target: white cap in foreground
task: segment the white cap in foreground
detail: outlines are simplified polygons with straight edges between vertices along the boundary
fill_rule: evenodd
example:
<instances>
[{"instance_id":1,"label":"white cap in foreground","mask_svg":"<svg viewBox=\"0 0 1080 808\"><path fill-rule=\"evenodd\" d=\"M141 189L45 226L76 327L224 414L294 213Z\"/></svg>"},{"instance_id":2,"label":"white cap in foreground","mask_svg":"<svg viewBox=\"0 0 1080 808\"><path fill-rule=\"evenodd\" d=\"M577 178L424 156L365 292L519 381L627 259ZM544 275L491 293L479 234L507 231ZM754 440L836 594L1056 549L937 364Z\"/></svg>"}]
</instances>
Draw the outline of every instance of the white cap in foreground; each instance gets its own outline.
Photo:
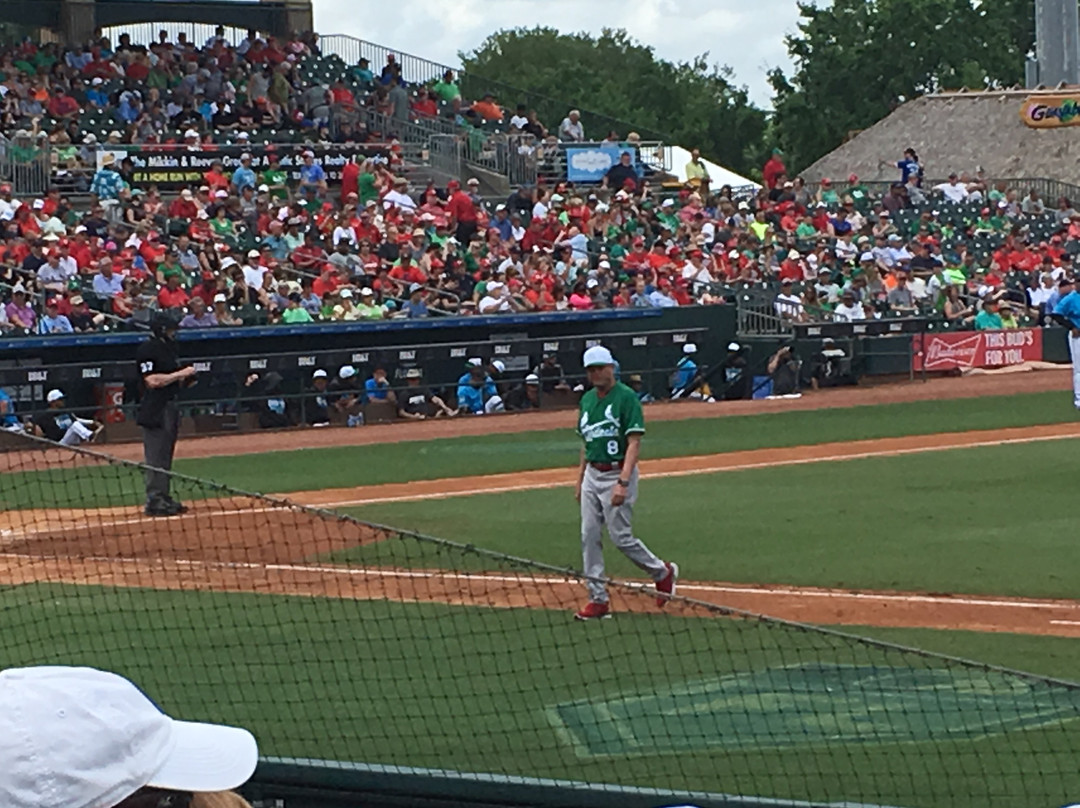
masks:
<instances>
[{"instance_id":1,"label":"white cap in foreground","mask_svg":"<svg viewBox=\"0 0 1080 808\"><path fill-rule=\"evenodd\" d=\"M605 347L601 345L597 345L586 350L583 357L583 364L585 368L614 364L614 359L610 351Z\"/></svg>"},{"instance_id":2,"label":"white cap in foreground","mask_svg":"<svg viewBox=\"0 0 1080 808\"><path fill-rule=\"evenodd\" d=\"M48 392L47 397L47 402L52 403L56 401L64 398L64 394L61 390L57 389L53 389Z\"/></svg>"},{"instance_id":3,"label":"white cap in foreground","mask_svg":"<svg viewBox=\"0 0 1080 808\"><path fill-rule=\"evenodd\" d=\"M226 726L177 721L162 713L135 685L118 675L89 668L67 667L13 668L0 673L0 761L0 804L8 808L39 808L43 806L77 806L81 808L110 808L146 786L179 791L208 792L234 789L248 780L256 767L258 752L256 740L247 730Z\"/></svg>"}]
</instances>

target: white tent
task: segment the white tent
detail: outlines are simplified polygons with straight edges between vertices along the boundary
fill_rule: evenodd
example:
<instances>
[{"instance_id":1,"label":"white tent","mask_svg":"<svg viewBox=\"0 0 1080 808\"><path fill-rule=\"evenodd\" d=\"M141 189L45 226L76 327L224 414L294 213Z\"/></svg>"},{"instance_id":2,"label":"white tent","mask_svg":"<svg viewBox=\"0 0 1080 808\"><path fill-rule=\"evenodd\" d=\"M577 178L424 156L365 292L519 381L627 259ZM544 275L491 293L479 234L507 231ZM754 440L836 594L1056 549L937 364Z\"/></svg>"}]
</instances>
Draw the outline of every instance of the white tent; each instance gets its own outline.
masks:
<instances>
[{"instance_id":1,"label":"white tent","mask_svg":"<svg viewBox=\"0 0 1080 808\"><path fill-rule=\"evenodd\" d=\"M719 165L706 160L701 161L706 165L710 178L710 188L714 190L718 189L724 185L730 185L734 188L747 187L759 188L760 185L729 170ZM685 182L686 178L685 166L691 159L690 151L674 145L671 149L672 166L670 171L681 181Z\"/></svg>"}]
</instances>

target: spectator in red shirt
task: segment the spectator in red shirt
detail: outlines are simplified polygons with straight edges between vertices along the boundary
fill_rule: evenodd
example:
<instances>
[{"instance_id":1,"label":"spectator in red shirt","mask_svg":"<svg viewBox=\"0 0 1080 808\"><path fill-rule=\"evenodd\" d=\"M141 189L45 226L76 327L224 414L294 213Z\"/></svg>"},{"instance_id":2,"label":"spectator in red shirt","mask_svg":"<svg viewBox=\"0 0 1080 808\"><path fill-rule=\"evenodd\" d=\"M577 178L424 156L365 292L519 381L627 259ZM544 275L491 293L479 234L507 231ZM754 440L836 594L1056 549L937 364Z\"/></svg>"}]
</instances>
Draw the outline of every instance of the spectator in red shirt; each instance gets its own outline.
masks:
<instances>
[{"instance_id":1,"label":"spectator in red shirt","mask_svg":"<svg viewBox=\"0 0 1080 808\"><path fill-rule=\"evenodd\" d=\"M339 280L335 272L334 266L327 262L323 267L320 275L312 282L312 292L324 300L327 295L332 294L336 291L339 285Z\"/></svg>"},{"instance_id":2,"label":"spectator in red shirt","mask_svg":"<svg viewBox=\"0 0 1080 808\"><path fill-rule=\"evenodd\" d=\"M488 93L483 96L481 100L475 102L471 107L480 117L486 121L503 121L503 111L496 102L495 95Z\"/></svg>"},{"instance_id":3,"label":"spectator in red shirt","mask_svg":"<svg viewBox=\"0 0 1080 808\"><path fill-rule=\"evenodd\" d=\"M414 113L422 117L433 118L437 116L438 112L438 108L434 99L430 95L426 87L421 87L417 92L417 96L411 105Z\"/></svg>"},{"instance_id":4,"label":"spectator in red shirt","mask_svg":"<svg viewBox=\"0 0 1080 808\"><path fill-rule=\"evenodd\" d=\"M305 270L310 270L316 267L322 263L324 259L324 250L315 243L315 233L309 231L306 235L304 244L295 249L292 254L291 259L296 267Z\"/></svg>"},{"instance_id":5,"label":"spectator in red shirt","mask_svg":"<svg viewBox=\"0 0 1080 808\"><path fill-rule=\"evenodd\" d=\"M523 295L534 311L553 311L555 307L555 299L545 283L545 275L535 272L530 278L528 288L524 291Z\"/></svg>"},{"instance_id":6,"label":"spectator in red shirt","mask_svg":"<svg viewBox=\"0 0 1080 808\"><path fill-rule=\"evenodd\" d=\"M75 99L65 93L63 87L58 85L54 87L54 92L48 103L47 107L50 115L56 118L71 118L79 112L79 106Z\"/></svg>"},{"instance_id":7,"label":"spectator in red shirt","mask_svg":"<svg viewBox=\"0 0 1080 808\"><path fill-rule=\"evenodd\" d=\"M358 183L361 167L357 160L356 155L353 155L347 163L342 167L341 190L341 201L343 205L348 203L355 204L358 198Z\"/></svg>"},{"instance_id":8,"label":"spectator in red shirt","mask_svg":"<svg viewBox=\"0 0 1080 808\"><path fill-rule=\"evenodd\" d=\"M767 188L771 190L775 188L779 179L786 174L786 168L782 158L782 151L776 148L764 166L762 171L763 179Z\"/></svg>"},{"instance_id":9,"label":"spectator in red shirt","mask_svg":"<svg viewBox=\"0 0 1080 808\"><path fill-rule=\"evenodd\" d=\"M163 309L174 308L181 308L185 306L189 299L188 293L180 286L181 278L179 274L171 274L166 281L166 285L159 290L158 297L158 301L159 307Z\"/></svg>"},{"instance_id":10,"label":"spectator in red shirt","mask_svg":"<svg viewBox=\"0 0 1080 808\"><path fill-rule=\"evenodd\" d=\"M190 190L185 188L181 192L179 196L172 202L169 208L169 217L176 219L196 219L199 209L194 199L194 196Z\"/></svg>"},{"instance_id":11,"label":"spectator in red shirt","mask_svg":"<svg viewBox=\"0 0 1080 808\"><path fill-rule=\"evenodd\" d=\"M219 160L214 160L209 171L203 174L204 181L212 193L216 193L219 189L227 192L229 188L229 178L225 175L223 163Z\"/></svg>"},{"instance_id":12,"label":"spectator in red shirt","mask_svg":"<svg viewBox=\"0 0 1080 808\"><path fill-rule=\"evenodd\" d=\"M412 261L412 254L408 252L403 252L399 260L399 263L394 266L389 273L389 277L406 285L414 283L418 283L422 285L427 282L427 275Z\"/></svg>"},{"instance_id":13,"label":"spectator in red shirt","mask_svg":"<svg viewBox=\"0 0 1080 808\"><path fill-rule=\"evenodd\" d=\"M451 227L455 229L455 236L459 244L468 245L477 231L478 216L475 204L469 194L463 191L456 180L451 180L446 187L450 197L447 206Z\"/></svg>"},{"instance_id":14,"label":"spectator in red shirt","mask_svg":"<svg viewBox=\"0 0 1080 808\"><path fill-rule=\"evenodd\" d=\"M125 74L126 78L139 85L146 80L150 72L147 55L143 53L136 53L134 59L125 69Z\"/></svg>"},{"instance_id":15,"label":"spectator in red shirt","mask_svg":"<svg viewBox=\"0 0 1080 808\"><path fill-rule=\"evenodd\" d=\"M341 104L356 105L356 100L351 90L345 85L343 80L339 79L332 84L330 91L333 104Z\"/></svg>"},{"instance_id":16,"label":"spectator in red shirt","mask_svg":"<svg viewBox=\"0 0 1080 808\"><path fill-rule=\"evenodd\" d=\"M800 254L795 250L789 250L783 261L781 262L778 277L782 280L789 279L796 282L801 282L804 278L804 271Z\"/></svg>"},{"instance_id":17,"label":"spectator in red shirt","mask_svg":"<svg viewBox=\"0 0 1080 808\"><path fill-rule=\"evenodd\" d=\"M60 196L60 189L54 186L48 189L47 194L43 201L43 212L49 217L54 216L59 208L61 199Z\"/></svg>"}]
</instances>

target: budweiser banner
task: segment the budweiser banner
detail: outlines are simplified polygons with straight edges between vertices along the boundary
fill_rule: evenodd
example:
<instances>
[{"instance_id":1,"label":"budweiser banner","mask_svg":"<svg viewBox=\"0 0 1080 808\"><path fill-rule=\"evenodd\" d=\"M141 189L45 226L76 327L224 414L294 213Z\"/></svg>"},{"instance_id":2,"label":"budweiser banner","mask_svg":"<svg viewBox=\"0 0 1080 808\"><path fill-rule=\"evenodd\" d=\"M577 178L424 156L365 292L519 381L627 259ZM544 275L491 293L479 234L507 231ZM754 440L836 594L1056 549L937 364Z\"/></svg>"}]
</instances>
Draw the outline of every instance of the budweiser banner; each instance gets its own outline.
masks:
<instances>
[{"instance_id":1,"label":"budweiser banner","mask_svg":"<svg viewBox=\"0 0 1080 808\"><path fill-rule=\"evenodd\" d=\"M965 332L952 332L936 334L919 334L914 337L913 366L916 371L926 370L930 371L978 368L990 368L1017 365L1029 361L1042 361L1042 329L1017 329L1013 330Z\"/></svg>"},{"instance_id":2,"label":"budweiser banner","mask_svg":"<svg viewBox=\"0 0 1080 808\"><path fill-rule=\"evenodd\" d=\"M215 161L221 160L228 175L239 166L241 154L248 153L252 155L252 169L258 174L270 167L271 159L276 156L283 171L287 172L291 182L298 182L303 150L310 150L315 154L314 161L323 167L329 183L341 182L341 168L354 156L384 161L389 160L389 148L386 144L344 145L261 144L221 146L209 144L193 149L184 145L140 146L118 144L114 146L103 145L97 149L97 168L102 167L105 154L113 154L123 174L127 168L121 165L126 160L131 162L131 182L135 187L155 184L162 190L180 188L200 183Z\"/></svg>"}]
</instances>

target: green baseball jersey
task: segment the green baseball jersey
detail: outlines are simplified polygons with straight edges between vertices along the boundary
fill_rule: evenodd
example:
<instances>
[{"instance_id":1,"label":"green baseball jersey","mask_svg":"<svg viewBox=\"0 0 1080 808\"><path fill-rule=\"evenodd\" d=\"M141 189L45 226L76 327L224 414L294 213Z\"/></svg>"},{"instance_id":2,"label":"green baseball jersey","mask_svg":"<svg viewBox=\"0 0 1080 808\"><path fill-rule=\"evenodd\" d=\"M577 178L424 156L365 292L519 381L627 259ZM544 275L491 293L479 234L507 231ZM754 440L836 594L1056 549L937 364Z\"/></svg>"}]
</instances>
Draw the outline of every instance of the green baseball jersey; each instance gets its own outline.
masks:
<instances>
[{"instance_id":1,"label":"green baseball jersey","mask_svg":"<svg viewBox=\"0 0 1080 808\"><path fill-rule=\"evenodd\" d=\"M645 432L641 403L637 395L631 388L617 381L614 387L601 399L594 388L586 392L580 401L578 431L585 443L585 454L587 462L608 463L624 460L627 446L627 436L636 433L640 434Z\"/></svg>"}]
</instances>

